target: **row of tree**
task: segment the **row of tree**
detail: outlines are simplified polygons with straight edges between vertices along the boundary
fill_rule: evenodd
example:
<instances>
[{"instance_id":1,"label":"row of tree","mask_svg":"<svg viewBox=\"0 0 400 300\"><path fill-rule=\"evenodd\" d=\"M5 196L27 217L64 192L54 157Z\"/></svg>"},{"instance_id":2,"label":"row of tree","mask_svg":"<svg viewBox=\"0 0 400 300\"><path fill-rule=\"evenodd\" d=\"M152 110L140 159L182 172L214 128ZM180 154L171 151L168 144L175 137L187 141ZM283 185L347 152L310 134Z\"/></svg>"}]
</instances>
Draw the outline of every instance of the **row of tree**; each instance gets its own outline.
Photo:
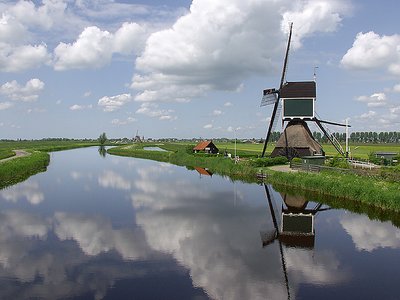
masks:
<instances>
[{"instance_id":1,"label":"row of tree","mask_svg":"<svg viewBox=\"0 0 400 300\"><path fill-rule=\"evenodd\" d=\"M349 138L350 142L355 143L400 143L400 132L352 132ZM321 143L325 143L329 141L324 134L320 132L314 131L312 134L314 138ZM334 134L336 139L340 142L345 142L346 137L345 133L340 133L336 132L332 134ZM281 132L272 132L270 138L270 142L277 142L281 135Z\"/></svg>"}]
</instances>

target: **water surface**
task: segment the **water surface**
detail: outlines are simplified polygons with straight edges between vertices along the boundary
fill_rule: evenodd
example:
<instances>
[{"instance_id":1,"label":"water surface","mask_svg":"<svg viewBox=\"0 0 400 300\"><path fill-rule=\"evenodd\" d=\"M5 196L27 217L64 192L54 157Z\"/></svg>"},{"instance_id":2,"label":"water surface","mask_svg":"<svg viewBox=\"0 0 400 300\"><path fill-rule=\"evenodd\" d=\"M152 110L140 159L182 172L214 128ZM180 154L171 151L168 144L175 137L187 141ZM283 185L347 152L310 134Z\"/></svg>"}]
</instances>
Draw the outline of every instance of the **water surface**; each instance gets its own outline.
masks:
<instances>
[{"instance_id":1,"label":"water surface","mask_svg":"<svg viewBox=\"0 0 400 300\"><path fill-rule=\"evenodd\" d=\"M400 262L400 230L389 221L370 220L368 216L328 207L298 196L275 191L269 186L233 182L226 178L164 163L131 158L111 156L102 157L95 147L52 153L48 172L35 175L26 181L0 192L0 299L143 299L289 299L397 299L399 294ZM315 213L312 221L314 236L284 236L285 229L307 231L307 226L296 225L301 218L282 224L282 213L292 216L305 215L311 211Z\"/></svg>"}]
</instances>

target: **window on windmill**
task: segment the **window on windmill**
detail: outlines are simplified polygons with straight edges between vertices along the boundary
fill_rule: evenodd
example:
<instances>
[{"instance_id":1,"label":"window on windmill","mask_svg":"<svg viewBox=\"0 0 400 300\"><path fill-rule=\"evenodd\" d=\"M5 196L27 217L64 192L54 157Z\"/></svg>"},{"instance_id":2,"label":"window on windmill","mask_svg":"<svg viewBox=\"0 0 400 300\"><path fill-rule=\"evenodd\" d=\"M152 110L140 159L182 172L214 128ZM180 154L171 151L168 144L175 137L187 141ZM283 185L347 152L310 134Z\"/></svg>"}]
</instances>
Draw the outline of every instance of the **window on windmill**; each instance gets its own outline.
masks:
<instances>
[{"instance_id":1,"label":"window on windmill","mask_svg":"<svg viewBox=\"0 0 400 300\"><path fill-rule=\"evenodd\" d=\"M314 99L312 98L285 98L287 99L283 99L283 117L286 118L313 118L314 116Z\"/></svg>"}]
</instances>

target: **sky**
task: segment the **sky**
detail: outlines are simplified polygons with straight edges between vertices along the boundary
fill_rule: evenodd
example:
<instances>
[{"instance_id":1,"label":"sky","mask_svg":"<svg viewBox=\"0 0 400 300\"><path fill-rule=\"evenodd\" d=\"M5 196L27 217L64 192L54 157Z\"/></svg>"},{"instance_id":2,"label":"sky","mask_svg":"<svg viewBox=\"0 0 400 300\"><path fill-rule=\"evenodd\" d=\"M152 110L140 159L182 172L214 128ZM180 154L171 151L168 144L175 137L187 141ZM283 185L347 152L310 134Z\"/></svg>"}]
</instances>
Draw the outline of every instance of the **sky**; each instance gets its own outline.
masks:
<instances>
[{"instance_id":1,"label":"sky","mask_svg":"<svg viewBox=\"0 0 400 300\"><path fill-rule=\"evenodd\" d=\"M293 35L286 77L287 81L312 81L315 69L317 85L316 111L320 119L337 122L349 121L352 131L400 131L400 20L398 16L400 5L397 0L374 1L370 0L158 0L56 0L14 1L0 0L0 139L38 139L52 137L79 138L96 138L104 131L109 138L135 137L136 133L147 138L219 138L265 138L272 106L260 107L263 88L278 88L288 35L289 22L293 22ZM345 132L341 127L330 127L332 131Z\"/></svg>"}]
</instances>

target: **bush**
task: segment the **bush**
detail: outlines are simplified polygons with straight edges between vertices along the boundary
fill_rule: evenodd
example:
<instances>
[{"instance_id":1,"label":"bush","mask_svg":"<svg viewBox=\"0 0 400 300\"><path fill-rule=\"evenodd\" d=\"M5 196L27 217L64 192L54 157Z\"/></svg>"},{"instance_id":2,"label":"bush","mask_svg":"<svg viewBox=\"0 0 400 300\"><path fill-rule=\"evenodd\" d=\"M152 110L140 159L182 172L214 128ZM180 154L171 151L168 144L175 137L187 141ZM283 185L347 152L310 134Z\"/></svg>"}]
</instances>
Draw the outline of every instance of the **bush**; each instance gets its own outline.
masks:
<instances>
[{"instance_id":1,"label":"bush","mask_svg":"<svg viewBox=\"0 0 400 300\"><path fill-rule=\"evenodd\" d=\"M263 158L259 158L251 161L251 165L254 167L266 167L276 165L280 165L284 164L288 162L287 158L283 156L278 156L280 157L269 158L271 157Z\"/></svg>"},{"instance_id":2,"label":"bush","mask_svg":"<svg viewBox=\"0 0 400 300\"><path fill-rule=\"evenodd\" d=\"M326 162L326 165L337 168L348 169L350 168L350 166L346 159L339 157L336 156Z\"/></svg>"}]
</instances>

